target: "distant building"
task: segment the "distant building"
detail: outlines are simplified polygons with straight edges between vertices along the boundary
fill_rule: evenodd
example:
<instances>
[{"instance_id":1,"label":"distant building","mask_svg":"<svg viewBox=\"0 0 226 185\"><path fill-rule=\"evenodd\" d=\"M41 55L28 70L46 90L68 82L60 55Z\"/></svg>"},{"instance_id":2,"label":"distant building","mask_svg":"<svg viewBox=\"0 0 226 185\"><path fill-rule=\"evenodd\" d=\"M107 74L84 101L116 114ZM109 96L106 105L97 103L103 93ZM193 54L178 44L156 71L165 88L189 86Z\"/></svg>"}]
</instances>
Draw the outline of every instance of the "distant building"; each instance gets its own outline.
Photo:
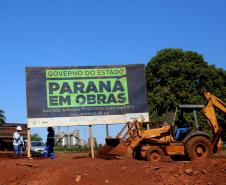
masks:
<instances>
[{"instance_id":1,"label":"distant building","mask_svg":"<svg viewBox=\"0 0 226 185\"><path fill-rule=\"evenodd\" d=\"M80 139L79 145L82 146L87 146L88 144L86 140L82 139Z\"/></svg>"},{"instance_id":2,"label":"distant building","mask_svg":"<svg viewBox=\"0 0 226 185\"><path fill-rule=\"evenodd\" d=\"M79 145L84 146L84 142L85 143L81 138L80 140L80 135L79 130L76 130L72 132L66 132L68 133L62 132L61 132L55 135L56 144L63 146L75 146Z\"/></svg>"}]
</instances>

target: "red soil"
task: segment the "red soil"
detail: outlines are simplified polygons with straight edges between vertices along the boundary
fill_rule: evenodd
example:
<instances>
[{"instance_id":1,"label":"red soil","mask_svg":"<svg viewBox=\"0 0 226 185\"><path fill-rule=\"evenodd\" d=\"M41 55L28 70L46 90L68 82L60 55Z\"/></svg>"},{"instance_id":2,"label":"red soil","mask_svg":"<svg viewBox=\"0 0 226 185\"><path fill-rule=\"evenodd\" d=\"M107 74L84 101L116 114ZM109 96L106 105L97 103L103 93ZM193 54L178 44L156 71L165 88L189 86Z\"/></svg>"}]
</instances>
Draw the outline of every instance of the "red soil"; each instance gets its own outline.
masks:
<instances>
[{"instance_id":1,"label":"red soil","mask_svg":"<svg viewBox=\"0 0 226 185\"><path fill-rule=\"evenodd\" d=\"M226 157L214 157L210 159L193 161L174 161L167 159L162 162L154 162L140 161L130 158L110 160L98 159L99 158L91 159L80 154L72 153L66 154L57 152L55 160L35 158L36 159L29 159L25 158L21 159L14 159L7 157L0 157L0 185L13 184L20 185L68 185L72 184L91 185L100 185L104 184L115 185L165 185L184 185L182 184L190 185L197 184L204 185L202 184L211 185L226 185Z\"/></svg>"}]
</instances>

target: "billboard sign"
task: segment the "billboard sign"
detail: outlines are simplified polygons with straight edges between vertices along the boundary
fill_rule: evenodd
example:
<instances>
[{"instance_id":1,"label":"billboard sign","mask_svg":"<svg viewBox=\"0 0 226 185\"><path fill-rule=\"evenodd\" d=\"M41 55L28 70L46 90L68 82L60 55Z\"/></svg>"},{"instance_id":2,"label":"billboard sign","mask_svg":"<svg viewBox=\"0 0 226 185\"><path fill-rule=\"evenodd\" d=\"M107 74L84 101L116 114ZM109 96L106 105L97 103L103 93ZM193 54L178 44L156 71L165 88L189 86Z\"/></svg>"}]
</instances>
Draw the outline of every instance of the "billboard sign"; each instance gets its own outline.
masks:
<instances>
[{"instance_id":1,"label":"billboard sign","mask_svg":"<svg viewBox=\"0 0 226 185\"><path fill-rule=\"evenodd\" d=\"M133 64L135 65L105 66L94 66L72 67L27 67L26 70L27 107L28 123L28 127L64 126L79 125L106 124L124 123L130 119L144 117L147 122L148 120L147 100L146 89L146 85L144 73L144 64Z\"/></svg>"}]
</instances>

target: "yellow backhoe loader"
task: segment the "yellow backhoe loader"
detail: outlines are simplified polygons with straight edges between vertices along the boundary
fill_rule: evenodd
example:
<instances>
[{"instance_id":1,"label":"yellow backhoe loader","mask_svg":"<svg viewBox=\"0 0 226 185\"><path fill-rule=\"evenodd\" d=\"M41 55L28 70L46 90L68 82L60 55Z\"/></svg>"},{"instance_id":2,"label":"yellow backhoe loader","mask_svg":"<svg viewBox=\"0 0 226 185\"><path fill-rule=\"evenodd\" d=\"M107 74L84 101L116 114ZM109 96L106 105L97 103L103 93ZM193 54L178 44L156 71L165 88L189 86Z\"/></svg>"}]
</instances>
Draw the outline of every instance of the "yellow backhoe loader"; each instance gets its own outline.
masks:
<instances>
[{"instance_id":1,"label":"yellow backhoe loader","mask_svg":"<svg viewBox=\"0 0 226 185\"><path fill-rule=\"evenodd\" d=\"M150 161L158 161L162 159L166 155L174 157L179 155L180 156L186 156L192 160L197 159L201 159L209 157L214 153L222 149L222 143L221 138L222 130L217 120L216 116L215 109L218 109L225 114L226 112L226 104L221 100L212 94L207 92L204 95L207 101L207 105L178 105L175 112L174 117L173 123L170 125L165 125L159 128L150 129L146 130L141 130L144 119L141 119L141 121L135 120L131 122L126 123L124 127L115 138L106 138L106 144L100 149L99 154L100 157L108 158L112 158L117 156L130 155L132 154L134 158L138 159L144 159ZM183 112L189 112L193 114L194 121L193 122L193 129L189 128L187 132L182 134L179 140L175 140L175 124L179 110ZM212 137L209 136L209 134L202 130L202 129L198 123L197 114L198 110L201 110L209 125L212 130Z\"/></svg>"}]
</instances>

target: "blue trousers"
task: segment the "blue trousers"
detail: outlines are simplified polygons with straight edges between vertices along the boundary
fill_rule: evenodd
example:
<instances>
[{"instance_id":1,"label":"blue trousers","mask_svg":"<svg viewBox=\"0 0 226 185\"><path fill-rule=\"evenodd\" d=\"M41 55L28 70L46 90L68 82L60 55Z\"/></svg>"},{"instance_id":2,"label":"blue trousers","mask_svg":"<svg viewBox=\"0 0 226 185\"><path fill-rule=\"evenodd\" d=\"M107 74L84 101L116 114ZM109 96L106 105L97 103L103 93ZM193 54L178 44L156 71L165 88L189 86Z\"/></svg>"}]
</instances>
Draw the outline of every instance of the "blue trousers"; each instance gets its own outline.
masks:
<instances>
[{"instance_id":1,"label":"blue trousers","mask_svg":"<svg viewBox=\"0 0 226 185\"><path fill-rule=\"evenodd\" d=\"M15 155L22 156L22 154L23 146L21 145L14 145L14 147Z\"/></svg>"},{"instance_id":2,"label":"blue trousers","mask_svg":"<svg viewBox=\"0 0 226 185\"><path fill-rule=\"evenodd\" d=\"M51 145L45 147L48 149L46 149L48 152L48 157L50 157L50 154L53 153L54 153L54 147Z\"/></svg>"},{"instance_id":3,"label":"blue trousers","mask_svg":"<svg viewBox=\"0 0 226 185\"><path fill-rule=\"evenodd\" d=\"M188 128L177 128L176 130L175 139L178 140L180 136L181 133L185 133L190 129Z\"/></svg>"}]
</instances>

